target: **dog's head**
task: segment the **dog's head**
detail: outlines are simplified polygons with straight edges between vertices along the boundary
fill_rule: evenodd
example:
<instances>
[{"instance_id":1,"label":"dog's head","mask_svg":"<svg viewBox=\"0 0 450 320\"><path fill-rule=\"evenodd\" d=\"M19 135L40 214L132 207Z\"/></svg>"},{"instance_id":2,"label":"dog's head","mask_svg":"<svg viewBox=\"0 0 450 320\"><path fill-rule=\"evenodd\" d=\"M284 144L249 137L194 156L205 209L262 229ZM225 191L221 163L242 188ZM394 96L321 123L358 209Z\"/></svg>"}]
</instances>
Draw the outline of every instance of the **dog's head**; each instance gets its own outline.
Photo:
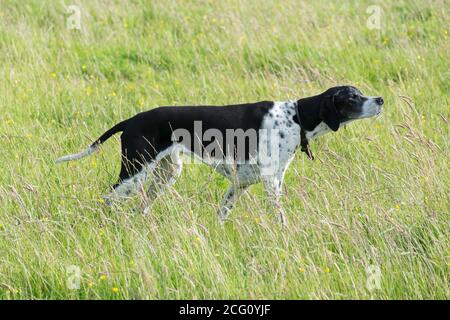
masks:
<instances>
[{"instance_id":1,"label":"dog's head","mask_svg":"<svg viewBox=\"0 0 450 320\"><path fill-rule=\"evenodd\" d=\"M375 116L381 113L384 102L382 97L368 97L363 95L357 88L350 86L338 86L329 89L322 94L322 99L320 109L320 117L333 131L337 131L341 123L347 122L353 120L366 118Z\"/></svg>"}]
</instances>

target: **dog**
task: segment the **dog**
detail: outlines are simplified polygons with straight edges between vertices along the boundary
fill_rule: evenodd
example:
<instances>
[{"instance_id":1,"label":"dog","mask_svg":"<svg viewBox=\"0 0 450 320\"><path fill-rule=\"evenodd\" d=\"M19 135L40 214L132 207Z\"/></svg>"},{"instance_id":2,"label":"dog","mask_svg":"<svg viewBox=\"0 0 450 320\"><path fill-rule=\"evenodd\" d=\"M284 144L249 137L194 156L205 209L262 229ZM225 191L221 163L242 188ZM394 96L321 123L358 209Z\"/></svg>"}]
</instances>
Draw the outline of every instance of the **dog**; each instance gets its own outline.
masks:
<instances>
[{"instance_id":1,"label":"dog","mask_svg":"<svg viewBox=\"0 0 450 320\"><path fill-rule=\"evenodd\" d=\"M118 182L112 186L112 192L103 197L109 206L117 200L128 198L139 192L144 196L144 213L148 211L156 197L175 182L182 170L181 154L189 154L209 165L229 180L231 184L224 196L217 214L222 222L226 219L238 198L251 185L262 181L273 209L284 226L286 221L280 200L284 175L296 152L300 148L309 158L314 159L309 146L310 141L327 132L336 132L341 127L355 120L376 116L381 113L384 102L382 97L369 97L353 86L337 86L317 95L297 100L283 102L265 101L253 103L224 106L183 106L159 107L136 115L113 126L82 152L58 158L55 162L63 162L82 158L92 154L99 149L100 145L116 133L121 132L122 161ZM149 178L151 182L146 193L144 187ZM227 137L226 141L220 140L223 135Z\"/></svg>"}]
</instances>

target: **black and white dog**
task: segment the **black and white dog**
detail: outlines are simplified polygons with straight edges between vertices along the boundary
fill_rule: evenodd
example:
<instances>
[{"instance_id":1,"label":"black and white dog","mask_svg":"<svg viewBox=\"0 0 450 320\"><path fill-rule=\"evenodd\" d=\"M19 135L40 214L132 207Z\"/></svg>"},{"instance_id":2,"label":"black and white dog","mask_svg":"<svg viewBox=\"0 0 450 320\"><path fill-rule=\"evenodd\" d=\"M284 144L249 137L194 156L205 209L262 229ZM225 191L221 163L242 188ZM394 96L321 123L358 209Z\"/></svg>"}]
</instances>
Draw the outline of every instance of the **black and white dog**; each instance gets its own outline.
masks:
<instances>
[{"instance_id":1,"label":"black and white dog","mask_svg":"<svg viewBox=\"0 0 450 320\"><path fill-rule=\"evenodd\" d=\"M320 135L330 131L337 131L341 126L354 120L375 116L381 113L383 102L382 97L365 97L357 88L350 86L341 86L331 88L318 95L293 101L281 102L265 101L254 103L225 106L204 106L160 107L137 115L116 125L107 131L83 152L58 158L57 162L79 159L89 155L96 151L102 143L116 133L121 132L122 154L122 164L118 182L112 188L112 192L104 197L109 205L115 200L127 198L136 193L144 190L144 184L150 178L151 182L147 192L142 192L147 211L151 202L166 188L174 183L182 171L182 161L180 154L187 153L208 164L232 182L224 197L218 213L221 220L226 219L235 202L245 189L258 182L263 182L273 208L278 214L284 225L285 219L280 200L284 175L298 147L312 159L308 142Z\"/></svg>"}]
</instances>

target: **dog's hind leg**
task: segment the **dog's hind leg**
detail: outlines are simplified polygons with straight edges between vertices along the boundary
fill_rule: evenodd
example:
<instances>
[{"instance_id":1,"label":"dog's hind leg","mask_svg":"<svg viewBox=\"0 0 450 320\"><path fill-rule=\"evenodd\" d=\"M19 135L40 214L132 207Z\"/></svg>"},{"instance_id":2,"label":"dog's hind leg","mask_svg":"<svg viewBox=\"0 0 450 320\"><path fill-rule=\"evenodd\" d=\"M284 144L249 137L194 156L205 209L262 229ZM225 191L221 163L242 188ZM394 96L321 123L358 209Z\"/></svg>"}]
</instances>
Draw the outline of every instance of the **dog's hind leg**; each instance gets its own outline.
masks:
<instances>
[{"instance_id":1,"label":"dog's hind leg","mask_svg":"<svg viewBox=\"0 0 450 320\"><path fill-rule=\"evenodd\" d=\"M166 156L159 160L155 168L150 177L151 181L146 196L144 203L145 207L144 214L147 214L150 210L152 205L157 197L163 193L166 189L172 186L180 175L182 171L182 161L179 150L174 152Z\"/></svg>"},{"instance_id":2,"label":"dog's hind leg","mask_svg":"<svg viewBox=\"0 0 450 320\"><path fill-rule=\"evenodd\" d=\"M113 187L113 191L104 197L105 202L110 205L115 201L128 198L140 191L144 191L144 185L149 176L155 168L156 164L156 152L153 146L154 141L149 141L142 137L137 137L124 132L121 137L122 158L121 165L121 169L118 181Z\"/></svg>"},{"instance_id":3,"label":"dog's hind leg","mask_svg":"<svg viewBox=\"0 0 450 320\"><path fill-rule=\"evenodd\" d=\"M231 210L238 199L245 191L247 188L247 186L237 186L233 184L229 187L223 198L219 209L218 214L220 220L223 221L227 219Z\"/></svg>"},{"instance_id":4,"label":"dog's hind leg","mask_svg":"<svg viewBox=\"0 0 450 320\"><path fill-rule=\"evenodd\" d=\"M124 180L120 179L118 183L113 186L113 191L103 197L104 200L107 205L112 205L113 202L129 198L136 194L139 190L143 190L144 186L149 174L149 168L145 167L141 169L141 171L132 176Z\"/></svg>"}]
</instances>

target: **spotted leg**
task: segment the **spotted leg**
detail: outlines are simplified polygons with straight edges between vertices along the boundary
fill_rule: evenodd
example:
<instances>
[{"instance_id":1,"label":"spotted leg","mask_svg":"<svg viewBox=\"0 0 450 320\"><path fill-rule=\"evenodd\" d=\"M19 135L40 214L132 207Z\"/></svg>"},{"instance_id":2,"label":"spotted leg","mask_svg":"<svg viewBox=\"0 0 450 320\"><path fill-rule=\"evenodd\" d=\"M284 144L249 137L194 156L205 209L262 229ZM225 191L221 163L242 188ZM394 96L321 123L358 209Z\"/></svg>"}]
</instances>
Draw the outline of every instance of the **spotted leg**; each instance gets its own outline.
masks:
<instances>
[{"instance_id":1,"label":"spotted leg","mask_svg":"<svg viewBox=\"0 0 450 320\"><path fill-rule=\"evenodd\" d=\"M233 184L229 188L225 194L222 200L218 214L220 220L223 221L227 219L231 210L238 199L245 191L247 188L247 186L237 186Z\"/></svg>"},{"instance_id":2,"label":"spotted leg","mask_svg":"<svg viewBox=\"0 0 450 320\"><path fill-rule=\"evenodd\" d=\"M121 180L112 187L113 191L102 198L108 206L112 206L114 202L130 198L138 192L142 188L148 177L148 168L142 168L141 171L130 177L126 179Z\"/></svg>"},{"instance_id":3,"label":"spotted leg","mask_svg":"<svg viewBox=\"0 0 450 320\"><path fill-rule=\"evenodd\" d=\"M286 226L286 221L283 208L281 202L282 190L283 176L268 176L263 179L263 184L271 206L271 208L274 212L278 214L278 218L279 218L283 226Z\"/></svg>"}]
</instances>

